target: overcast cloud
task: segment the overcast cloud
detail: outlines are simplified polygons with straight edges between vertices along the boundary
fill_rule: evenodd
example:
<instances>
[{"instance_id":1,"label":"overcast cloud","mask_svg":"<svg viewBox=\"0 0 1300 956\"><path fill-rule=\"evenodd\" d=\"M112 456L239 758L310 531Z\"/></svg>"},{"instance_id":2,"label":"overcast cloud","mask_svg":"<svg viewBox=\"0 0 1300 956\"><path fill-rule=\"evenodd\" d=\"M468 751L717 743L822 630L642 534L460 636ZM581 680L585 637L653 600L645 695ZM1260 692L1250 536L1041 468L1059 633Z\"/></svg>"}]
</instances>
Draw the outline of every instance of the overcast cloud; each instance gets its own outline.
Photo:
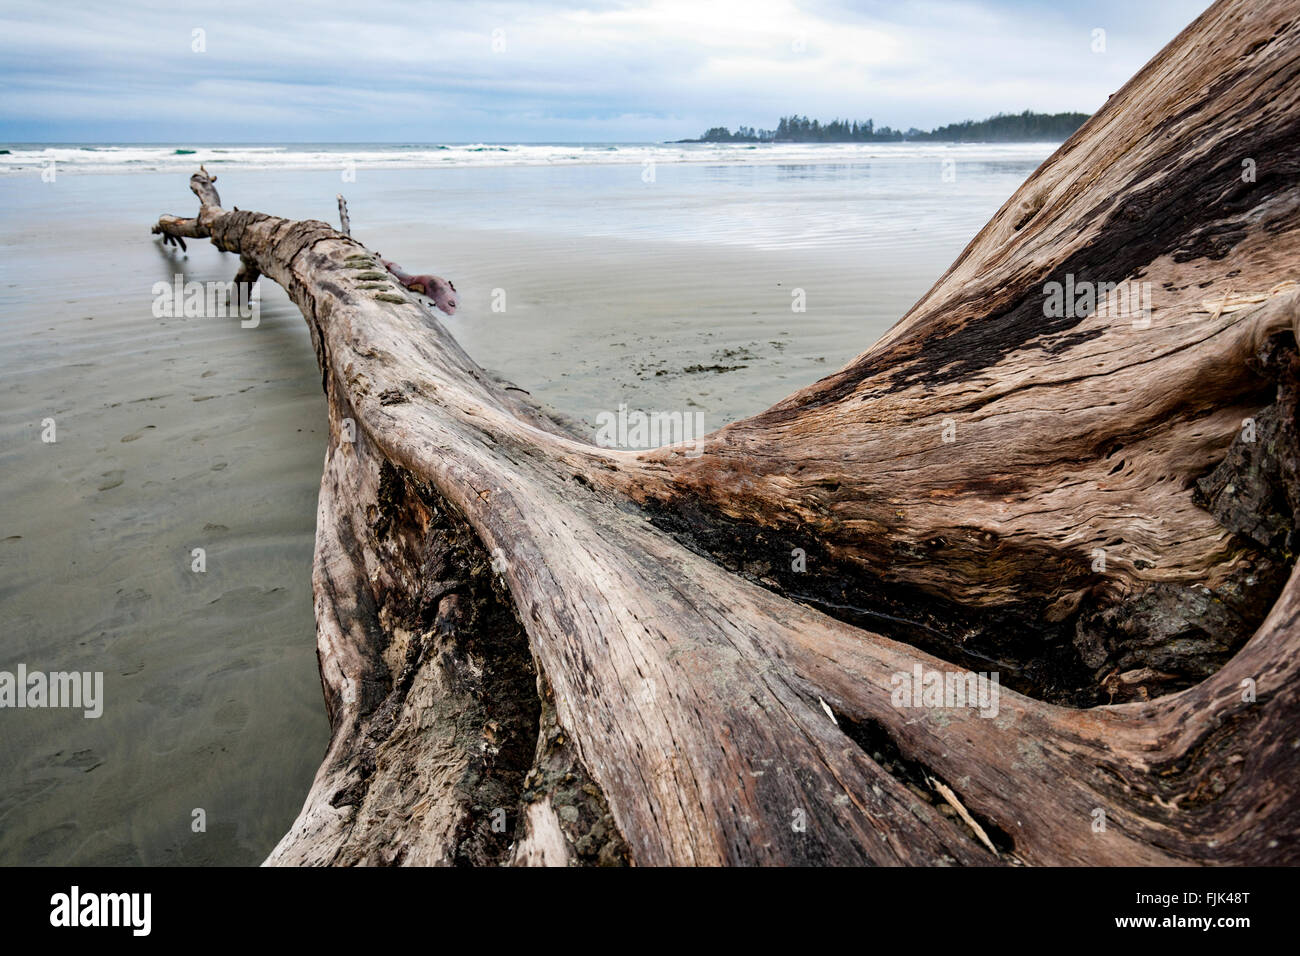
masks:
<instances>
[{"instance_id":1,"label":"overcast cloud","mask_svg":"<svg viewBox=\"0 0 1300 956\"><path fill-rule=\"evenodd\" d=\"M0 3L0 137L10 142L270 142L655 141L693 136L712 125L772 127L779 116L794 112L924 128L1001 111L1092 111L1209 4L1204 0L993 0L848 3L829 0L649 0L645 2L397 3L386 0L323 0L312 4L118 1L90 4ZM1093 30L1105 29L1105 53L1093 53ZM205 52L193 51L195 29L204 31Z\"/></svg>"}]
</instances>

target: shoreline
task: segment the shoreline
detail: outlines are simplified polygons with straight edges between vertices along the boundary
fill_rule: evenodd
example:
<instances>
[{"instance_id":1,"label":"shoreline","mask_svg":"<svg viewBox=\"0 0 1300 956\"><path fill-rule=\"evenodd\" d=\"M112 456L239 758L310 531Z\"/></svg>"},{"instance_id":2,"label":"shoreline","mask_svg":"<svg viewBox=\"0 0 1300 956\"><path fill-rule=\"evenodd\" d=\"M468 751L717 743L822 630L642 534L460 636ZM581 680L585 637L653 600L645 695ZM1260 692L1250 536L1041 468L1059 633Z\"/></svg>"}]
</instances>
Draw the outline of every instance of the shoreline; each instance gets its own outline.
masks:
<instances>
[{"instance_id":1,"label":"shoreline","mask_svg":"<svg viewBox=\"0 0 1300 956\"><path fill-rule=\"evenodd\" d=\"M39 175L54 161L58 176L74 171L98 174L181 173L202 164L218 172L303 171L345 168L355 171L610 166L723 164L737 166L794 163L813 166L851 161L900 161L955 155L973 162L1020 158L1042 161L1061 144L1057 141L953 143L921 142L773 143L475 144L408 146L377 144L191 145L159 144L6 144L11 154L0 154L0 178Z\"/></svg>"}]
</instances>

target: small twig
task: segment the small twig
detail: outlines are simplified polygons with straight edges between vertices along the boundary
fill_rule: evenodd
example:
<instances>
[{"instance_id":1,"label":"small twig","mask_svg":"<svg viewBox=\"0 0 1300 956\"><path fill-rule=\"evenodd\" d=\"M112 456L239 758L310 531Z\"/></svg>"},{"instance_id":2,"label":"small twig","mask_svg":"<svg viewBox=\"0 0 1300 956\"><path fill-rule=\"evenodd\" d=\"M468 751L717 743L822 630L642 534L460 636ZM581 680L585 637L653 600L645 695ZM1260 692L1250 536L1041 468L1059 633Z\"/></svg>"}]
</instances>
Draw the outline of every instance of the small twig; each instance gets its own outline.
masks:
<instances>
[{"instance_id":1,"label":"small twig","mask_svg":"<svg viewBox=\"0 0 1300 956\"><path fill-rule=\"evenodd\" d=\"M1222 301L1216 306L1211 314L1211 322L1215 321L1219 318L1227 304L1233 290L1230 286L1225 292Z\"/></svg>"},{"instance_id":2,"label":"small twig","mask_svg":"<svg viewBox=\"0 0 1300 956\"><path fill-rule=\"evenodd\" d=\"M995 857L999 855L997 850L983 829L974 819L950 788L931 777L927 777L927 782L938 792L972 829L977 837Z\"/></svg>"}]
</instances>

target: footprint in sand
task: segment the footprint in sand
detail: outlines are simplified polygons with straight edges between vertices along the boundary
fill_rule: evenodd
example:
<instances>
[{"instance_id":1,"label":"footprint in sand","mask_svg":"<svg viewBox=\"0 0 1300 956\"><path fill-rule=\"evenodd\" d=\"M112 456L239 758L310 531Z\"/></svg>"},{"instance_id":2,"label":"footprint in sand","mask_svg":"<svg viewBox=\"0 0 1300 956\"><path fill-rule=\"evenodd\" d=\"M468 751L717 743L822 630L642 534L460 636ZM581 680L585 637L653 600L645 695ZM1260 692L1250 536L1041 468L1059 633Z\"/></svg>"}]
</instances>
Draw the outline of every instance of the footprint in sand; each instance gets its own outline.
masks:
<instances>
[{"instance_id":1,"label":"footprint in sand","mask_svg":"<svg viewBox=\"0 0 1300 956\"><path fill-rule=\"evenodd\" d=\"M61 762L61 766L81 770L88 773L103 763L102 759L91 749L76 752Z\"/></svg>"},{"instance_id":2,"label":"footprint in sand","mask_svg":"<svg viewBox=\"0 0 1300 956\"><path fill-rule=\"evenodd\" d=\"M237 732L243 729L247 723L250 715L249 708L241 702L232 700L225 703L217 711L214 718L214 724L218 729L231 732Z\"/></svg>"},{"instance_id":3,"label":"footprint in sand","mask_svg":"<svg viewBox=\"0 0 1300 956\"><path fill-rule=\"evenodd\" d=\"M84 772L89 772L101 765L103 761L92 748L74 752L70 754L65 751L58 751L47 756L43 762L43 766L80 770Z\"/></svg>"},{"instance_id":4,"label":"footprint in sand","mask_svg":"<svg viewBox=\"0 0 1300 956\"><path fill-rule=\"evenodd\" d=\"M113 470L102 474L103 481L100 485L97 490L101 492L113 489L123 484L124 478L124 470Z\"/></svg>"},{"instance_id":5,"label":"footprint in sand","mask_svg":"<svg viewBox=\"0 0 1300 956\"><path fill-rule=\"evenodd\" d=\"M57 851L70 845L77 831L76 824L66 823L42 831L25 840L18 857L34 865L44 862Z\"/></svg>"},{"instance_id":6,"label":"footprint in sand","mask_svg":"<svg viewBox=\"0 0 1300 956\"><path fill-rule=\"evenodd\" d=\"M124 443L134 441L142 437L146 430L157 428L153 425L147 425L140 429L121 438L120 441Z\"/></svg>"}]
</instances>

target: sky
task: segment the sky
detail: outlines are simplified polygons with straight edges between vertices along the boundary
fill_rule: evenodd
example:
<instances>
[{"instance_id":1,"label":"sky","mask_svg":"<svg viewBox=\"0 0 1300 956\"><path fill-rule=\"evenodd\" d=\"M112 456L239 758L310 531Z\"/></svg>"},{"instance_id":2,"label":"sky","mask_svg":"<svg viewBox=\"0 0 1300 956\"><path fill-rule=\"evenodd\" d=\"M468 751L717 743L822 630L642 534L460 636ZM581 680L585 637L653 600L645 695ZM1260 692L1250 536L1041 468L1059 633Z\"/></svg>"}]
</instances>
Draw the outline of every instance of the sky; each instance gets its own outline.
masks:
<instances>
[{"instance_id":1,"label":"sky","mask_svg":"<svg viewBox=\"0 0 1300 956\"><path fill-rule=\"evenodd\" d=\"M875 120L878 125L922 128L1023 110L1091 112L1209 5L1208 0L678 0L479 2L393 2L389 0L286 2L116 0L110 3L0 1L0 140L10 142L282 143L287 142L654 142L696 136L711 126L773 128L781 115Z\"/></svg>"}]
</instances>

